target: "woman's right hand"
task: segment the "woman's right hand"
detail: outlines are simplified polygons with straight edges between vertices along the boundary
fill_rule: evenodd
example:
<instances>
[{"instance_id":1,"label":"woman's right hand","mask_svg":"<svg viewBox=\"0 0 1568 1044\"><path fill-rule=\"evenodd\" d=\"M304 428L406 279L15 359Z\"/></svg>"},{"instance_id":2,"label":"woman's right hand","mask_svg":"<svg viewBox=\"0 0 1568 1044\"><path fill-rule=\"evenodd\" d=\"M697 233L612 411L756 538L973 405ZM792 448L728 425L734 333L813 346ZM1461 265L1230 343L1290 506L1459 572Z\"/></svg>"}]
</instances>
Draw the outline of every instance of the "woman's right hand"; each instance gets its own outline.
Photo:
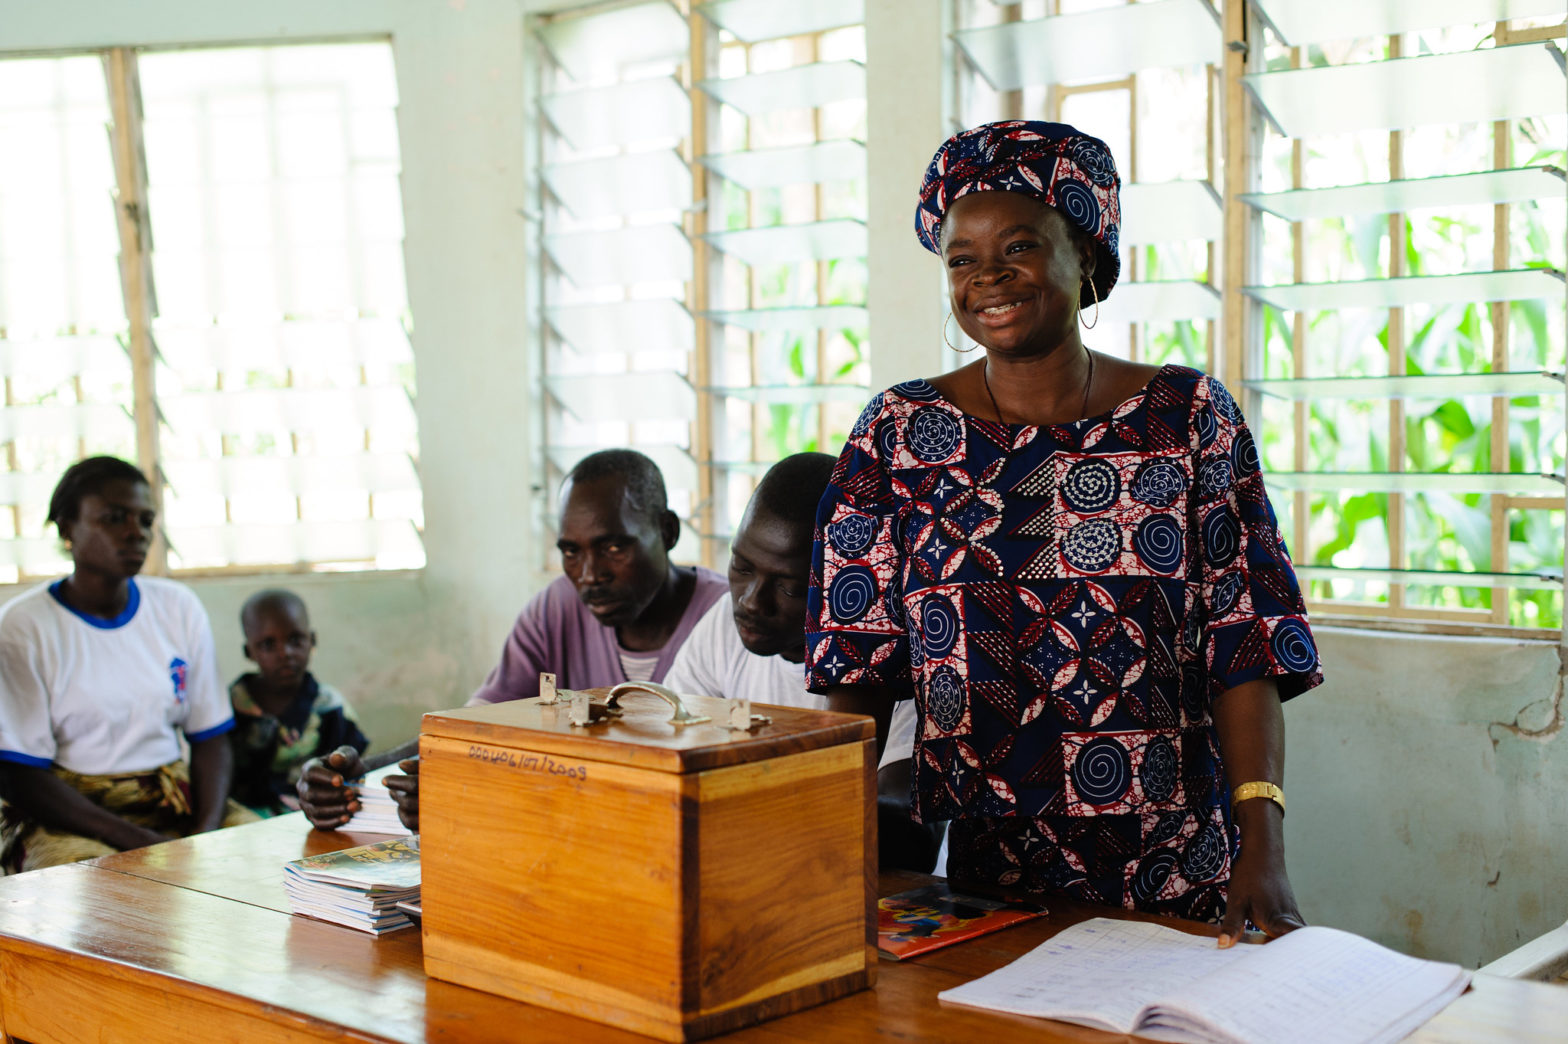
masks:
<instances>
[{"instance_id":1,"label":"woman's right hand","mask_svg":"<svg viewBox=\"0 0 1568 1044\"><path fill-rule=\"evenodd\" d=\"M360 807L354 791L345 785L345 780L363 777L366 768L357 751L351 746L344 745L328 755L307 760L303 765L296 787L302 810L315 828L321 830L334 830L346 823Z\"/></svg>"}]
</instances>

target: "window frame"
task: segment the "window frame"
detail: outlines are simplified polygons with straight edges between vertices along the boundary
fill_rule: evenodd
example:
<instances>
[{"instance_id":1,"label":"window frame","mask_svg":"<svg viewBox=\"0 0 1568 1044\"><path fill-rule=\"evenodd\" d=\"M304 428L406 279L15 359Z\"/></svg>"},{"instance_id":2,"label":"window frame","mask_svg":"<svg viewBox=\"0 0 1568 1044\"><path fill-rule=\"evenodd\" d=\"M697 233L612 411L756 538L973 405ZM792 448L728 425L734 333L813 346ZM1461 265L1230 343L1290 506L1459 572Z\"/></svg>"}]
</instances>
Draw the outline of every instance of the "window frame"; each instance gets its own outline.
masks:
<instances>
[{"instance_id":1,"label":"window frame","mask_svg":"<svg viewBox=\"0 0 1568 1044\"><path fill-rule=\"evenodd\" d=\"M1244 192L1256 192L1266 113L1241 78L1264 70L1262 41L1268 23L1250 3L1224 3L1225 40L1241 42L1228 48L1225 60L1226 111L1226 168L1234 177L1225 194L1227 265L1225 343L1225 377L1241 383L1246 411L1261 423L1262 394L1255 383L1264 380L1263 304L1247 296L1242 288L1260 284L1263 211L1235 197ZM1310 580L1303 584L1306 605L1316 623L1349 628L1405 631L1413 633L1561 641L1568 632L1568 581L1559 578L1556 588L1565 595L1561 627L1528 627L1509 623L1509 585L1450 585L1492 590L1491 608L1456 609L1405 604L1406 583L1389 581L1387 603L1312 597ZM1507 562L1509 511L1518 509L1564 510L1568 497L1489 494L1492 562ZM1398 397L1368 396L1365 401L1387 403L1388 470L1405 471L1406 442L1404 401ZM1406 492L1389 491L1384 521L1389 537L1390 568L1408 568L1404 515ZM1291 552L1299 570L1309 559L1310 490L1291 491L1285 504L1296 535ZM1509 301L1484 302L1492 335L1491 372L1509 370ZM1298 397L1291 408L1292 463L1297 474L1307 474L1307 427L1314 399ZM1497 22L1494 45L1568 40L1568 24L1513 30L1509 22ZM1389 376L1401 376L1409 340L1404 325L1406 307L1388 308ZM1508 461L1508 394L1491 397L1490 459ZM1509 203L1493 204L1492 271L1509 268ZM1405 275L1404 212L1387 214L1390 259L1386 279ZM1293 378L1303 378L1308 310L1289 311ZM1508 169L1514 120L1492 122L1492 169ZM1304 221L1290 222L1292 283L1305 283ZM1403 130L1386 131L1389 147L1389 181L1403 177ZM1286 136L1291 143L1292 189L1302 189L1303 140ZM1388 61L1402 57L1404 34L1388 36ZM1302 68L1302 46L1290 48L1292 69Z\"/></svg>"},{"instance_id":2,"label":"window frame","mask_svg":"<svg viewBox=\"0 0 1568 1044\"><path fill-rule=\"evenodd\" d=\"M772 457L760 448L769 404L760 400L750 404L749 446L727 445L726 405L735 400L736 381L722 382L727 327L713 313L756 310L759 278L756 269L747 267L745 300L725 301L725 255L709 235L732 230L723 228L726 177L702 161L745 150L724 151L720 127L722 103L704 87L719 81L720 53L738 49L747 56L747 76L752 47L788 44L794 51L792 68L816 62L822 37L865 22L752 41L726 40L698 0L668 0L687 25L688 46L675 74L690 103L690 121L677 149L691 176L692 194L679 226L691 248L692 269L679 302L693 320L693 333L684 375L696 401L685 449L696 469L694 501L682 521L696 540L695 559L709 568L722 567L742 504ZM551 334L546 313L552 304L548 275L552 265L543 243L551 231L551 192L544 176L545 150L542 140L528 188L537 220L529 255L539 260L538 303L532 329L538 332L539 389L546 403L541 429L540 474L559 478L551 447L560 444L554 435L549 390ZM540 101L562 91L542 31L559 21L594 18L641 5L648 0L606 0L537 13L527 20L528 47L538 58L533 84ZM834 328L790 329L802 337L803 351L817 360L807 385L820 384ZM805 403L801 408L815 411L815 437L821 450L836 454L838 445L828 445L831 425L827 403ZM759 345L781 331L746 333L752 362L750 384L755 387ZM815 260L815 270L816 305L824 306L829 260ZM871 390L868 380L854 383L861 395L842 419L845 432ZM748 228L757 228L755 194L737 183L734 188L747 200ZM821 106L810 109L815 144L824 141ZM555 530L552 507L548 497L540 524L547 533ZM822 220L823 181L814 183L814 215ZM539 555L547 569L555 563L551 552ZM539 135L550 134L541 117ZM869 372L869 359L862 353L861 365ZM623 144L616 155L631 155Z\"/></svg>"},{"instance_id":3,"label":"window frame","mask_svg":"<svg viewBox=\"0 0 1568 1044\"><path fill-rule=\"evenodd\" d=\"M159 361L154 328L157 309L153 269L152 211L149 198L139 67L140 55L238 48L277 49L370 44L385 46L395 63L392 33L353 32L342 35L313 35L250 41L213 40L98 46L0 52L0 60L83 57L99 59L103 67L109 113L108 136L115 179L113 204L118 241L121 294L126 318L124 347L131 364L131 403L121 404L135 427L137 465L147 477L159 519L142 573L183 579L310 574L347 571L386 574L422 572L424 565L375 566L373 559L328 558L170 568L164 497L167 480L160 437L163 420L155 378ZM15 584L26 584L48 579L56 573L35 573L19 565ZM7 443L7 470L18 474L14 441ZM375 491L367 491L366 522L374 522ZM22 539L19 507L12 507L16 539ZM221 460L230 458L230 435L224 435ZM308 525L300 516L300 495L295 493L296 523ZM219 369L215 392L223 392L223 370ZM423 528L409 519L422 545ZM285 388L292 384L293 371L287 370ZM361 365L361 383L350 388L367 387ZM297 450L299 433L289 432ZM411 462L418 473L417 448ZM84 442L76 458L87 456Z\"/></svg>"}]
</instances>

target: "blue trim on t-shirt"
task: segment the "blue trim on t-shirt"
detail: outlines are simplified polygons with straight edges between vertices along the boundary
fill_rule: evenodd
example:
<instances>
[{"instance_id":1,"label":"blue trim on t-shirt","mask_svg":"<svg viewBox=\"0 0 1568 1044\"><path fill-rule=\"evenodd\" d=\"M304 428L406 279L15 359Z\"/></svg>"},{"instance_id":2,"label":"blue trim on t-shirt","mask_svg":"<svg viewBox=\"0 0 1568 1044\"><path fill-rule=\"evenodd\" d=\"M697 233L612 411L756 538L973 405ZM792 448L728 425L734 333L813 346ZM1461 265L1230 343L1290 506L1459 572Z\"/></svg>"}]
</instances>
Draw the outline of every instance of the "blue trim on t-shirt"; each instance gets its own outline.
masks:
<instances>
[{"instance_id":1,"label":"blue trim on t-shirt","mask_svg":"<svg viewBox=\"0 0 1568 1044\"><path fill-rule=\"evenodd\" d=\"M91 626L101 629L116 629L130 622L136 614L141 599L139 589L134 578L128 579L129 593L126 606L119 614L111 618L104 618L85 613L68 604L61 595L59 590L65 582L65 577L49 585L48 592L61 606Z\"/></svg>"},{"instance_id":2,"label":"blue trim on t-shirt","mask_svg":"<svg viewBox=\"0 0 1568 1044\"><path fill-rule=\"evenodd\" d=\"M38 768L50 768L53 764L53 760L48 758L42 758L18 752L6 750L0 750L0 760L12 762L26 766Z\"/></svg>"},{"instance_id":3,"label":"blue trim on t-shirt","mask_svg":"<svg viewBox=\"0 0 1568 1044\"><path fill-rule=\"evenodd\" d=\"M235 719L231 716L228 720L213 727L196 733L186 732L186 739L191 743L198 743L216 736L222 735L232 730L236 725Z\"/></svg>"}]
</instances>

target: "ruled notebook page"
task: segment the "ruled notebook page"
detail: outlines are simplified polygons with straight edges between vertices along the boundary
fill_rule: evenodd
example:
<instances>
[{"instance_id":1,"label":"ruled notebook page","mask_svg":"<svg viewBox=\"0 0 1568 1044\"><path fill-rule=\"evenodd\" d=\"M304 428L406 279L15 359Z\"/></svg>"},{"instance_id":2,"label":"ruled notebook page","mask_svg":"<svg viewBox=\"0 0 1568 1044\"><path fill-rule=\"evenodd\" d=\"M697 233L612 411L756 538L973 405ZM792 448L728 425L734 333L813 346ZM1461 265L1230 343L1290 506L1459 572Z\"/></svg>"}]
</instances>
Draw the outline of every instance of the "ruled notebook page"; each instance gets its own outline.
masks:
<instances>
[{"instance_id":1,"label":"ruled notebook page","mask_svg":"<svg viewBox=\"0 0 1568 1044\"><path fill-rule=\"evenodd\" d=\"M941 1001L1029 1016L1046 1017L1129 1033L1136 1029L1151 1004L1200 978L1230 966L1245 952L1261 948L1244 945L1221 951L1212 938L1199 937L1155 924L1097 918L1070 927L998 971L939 994Z\"/></svg>"},{"instance_id":2,"label":"ruled notebook page","mask_svg":"<svg viewBox=\"0 0 1568 1044\"><path fill-rule=\"evenodd\" d=\"M1470 975L1458 966L1408 957L1350 933L1323 927L1302 928L1260 947L1248 947L1247 958L1166 993L1151 1012L1147 1025L1157 1030L1171 1029L1240 1040L1266 1040L1274 1044L1326 1044L1398 1041L1463 993Z\"/></svg>"}]
</instances>

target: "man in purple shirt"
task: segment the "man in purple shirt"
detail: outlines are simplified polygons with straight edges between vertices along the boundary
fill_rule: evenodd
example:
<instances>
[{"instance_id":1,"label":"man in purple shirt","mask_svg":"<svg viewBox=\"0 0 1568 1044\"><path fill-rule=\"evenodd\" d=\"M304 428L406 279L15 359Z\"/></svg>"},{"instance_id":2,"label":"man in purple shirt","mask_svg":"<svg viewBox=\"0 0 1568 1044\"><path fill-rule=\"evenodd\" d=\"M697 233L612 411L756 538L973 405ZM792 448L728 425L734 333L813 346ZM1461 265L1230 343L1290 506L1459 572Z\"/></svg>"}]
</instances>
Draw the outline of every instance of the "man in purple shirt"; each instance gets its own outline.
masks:
<instances>
[{"instance_id":1,"label":"man in purple shirt","mask_svg":"<svg viewBox=\"0 0 1568 1044\"><path fill-rule=\"evenodd\" d=\"M705 568L677 566L668 558L679 537L680 520L668 509L663 477L649 457L627 448L592 453L576 465L562 483L558 534L564 574L540 592L523 608L504 646L499 663L469 700L469 706L537 696L540 672L554 672L562 688L593 688L633 680L661 681L695 624L728 589L725 578ZM306 763L297 788L303 810L317 829L333 829L345 822L359 806L342 782L398 759L405 774L385 777L407 826L417 830L417 739L364 761L349 747Z\"/></svg>"},{"instance_id":2,"label":"man in purple shirt","mask_svg":"<svg viewBox=\"0 0 1568 1044\"><path fill-rule=\"evenodd\" d=\"M651 460L631 449L601 451L583 459L563 481L558 545L564 573L530 601L519 616L503 650L500 662L470 699L469 705L498 702L537 695L539 673L553 670L562 688L608 687L628 680L661 681L694 624L728 590L724 577L703 568L674 566L667 555L680 536L678 517L667 508L663 478Z\"/></svg>"}]
</instances>

